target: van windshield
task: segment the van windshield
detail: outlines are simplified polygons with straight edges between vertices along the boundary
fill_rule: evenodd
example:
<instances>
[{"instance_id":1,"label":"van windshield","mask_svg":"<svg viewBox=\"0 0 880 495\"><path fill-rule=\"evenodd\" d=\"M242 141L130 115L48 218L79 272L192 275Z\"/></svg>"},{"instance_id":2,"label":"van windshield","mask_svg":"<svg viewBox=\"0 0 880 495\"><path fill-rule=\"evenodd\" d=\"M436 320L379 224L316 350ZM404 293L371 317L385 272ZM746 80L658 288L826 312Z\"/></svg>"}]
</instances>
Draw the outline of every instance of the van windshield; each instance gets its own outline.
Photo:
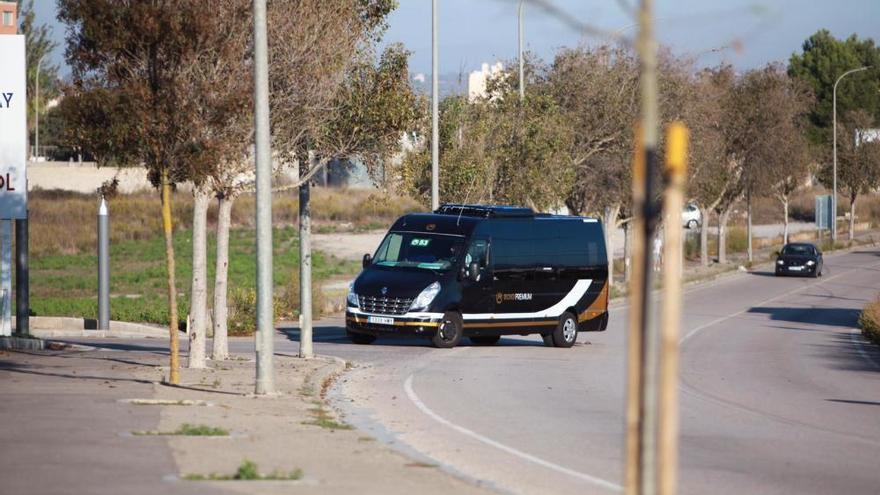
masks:
<instances>
[{"instance_id":1,"label":"van windshield","mask_svg":"<svg viewBox=\"0 0 880 495\"><path fill-rule=\"evenodd\" d=\"M390 232L385 238L376 253L373 263L378 266L393 267L411 267L430 270L448 270L456 264L463 251L464 241L463 237L423 233Z\"/></svg>"}]
</instances>

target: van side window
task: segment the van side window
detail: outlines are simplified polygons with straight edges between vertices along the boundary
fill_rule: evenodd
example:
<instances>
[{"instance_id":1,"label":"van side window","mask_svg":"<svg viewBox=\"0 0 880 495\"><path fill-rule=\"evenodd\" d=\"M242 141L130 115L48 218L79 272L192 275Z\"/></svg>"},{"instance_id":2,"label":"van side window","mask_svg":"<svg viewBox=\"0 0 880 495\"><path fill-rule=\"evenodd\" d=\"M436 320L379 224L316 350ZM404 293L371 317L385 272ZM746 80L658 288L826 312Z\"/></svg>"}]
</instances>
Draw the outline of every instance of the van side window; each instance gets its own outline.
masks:
<instances>
[{"instance_id":1,"label":"van side window","mask_svg":"<svg viewBox=\"0 0 880 495\"><path fill-rule=\"evenodd\" d=\"M485 268L488 264L488 241L484 240L474 240L469 247L466 255L465 262L466 266L469 266L473 262L477 262L480 268Z\"/></svg>"}]
</instances>

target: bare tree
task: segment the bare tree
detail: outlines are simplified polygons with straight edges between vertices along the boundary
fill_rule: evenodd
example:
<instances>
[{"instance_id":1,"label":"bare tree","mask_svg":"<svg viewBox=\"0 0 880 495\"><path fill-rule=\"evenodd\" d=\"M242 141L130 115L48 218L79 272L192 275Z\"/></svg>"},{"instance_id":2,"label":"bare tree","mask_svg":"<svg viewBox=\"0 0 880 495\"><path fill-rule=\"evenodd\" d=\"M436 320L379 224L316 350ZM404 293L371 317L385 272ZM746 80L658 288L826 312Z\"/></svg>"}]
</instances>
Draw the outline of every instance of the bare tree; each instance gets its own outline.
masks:
<instances>
[{"instance_id":1,"label":"bare tree","mask_svg":"<svg viewBox=\"0 0 880 495\"><path fill-rule=\"evenodd\" d=\"M74 106L94 105L98 108L76 110L71 113L85 118L75 123L82 128L86 144L105 160L145 165L152 181L162 191L162 220L165 242L169 313L169 333L171 354L170 383L178 383L178 322L171 206L171 192L173 184L187 179L187 168L181 165L192 156L191 117L193 113L191 97L182 81L188 60L199 47L198 25L204 16L201 4L194 0L153 0L144 2L131 0L58 0L58 18L67 25L67 59L72 71Z\"/></svg>"},{"instance_id":2,"label":"bare tree","mask_svg":"<svg viewBox=\"0 0 880 495\"><path fill-rule=\"evenodd\" d=\"M240 172L235 165L242 162L252 140L252 79L249 75L250 30L229 30L227 20L251 11L248 0L190 0L197 2L203 11L211 11L213 15L200 17L192 32L197 37L196 48L182 65L183 69L181 80L190 96L191 123L189 147L190 159L185 162L188 168L187 175L193 183L194 204L193 208L192 241L193 254L189 336L189 368L201 368L205 366L208 317L207 224L208 209L212 196L218 194L218 184L230 176L235 176ZM225 310L226 284L228 257L228 232L231 208L221 204L218 226L218 252L225 268L216 274L223 284L220 292L223 302L221 311ZM224 331L216 344L225 350L226 336ZM226 352L217 352L218 357L225 357ZM224 330L226 324L224 311L222 324Z\"/></svg>"},{"instance_id":3,"label":"bare tree","mask_svg":"<svg viewBox=\"0 0 880 495\"><path fill-rule=\"evenodd\" d=\"M845 188L850 201L849 224L849 241L854 240L856 205L860 195L868 193L880 186L880 142L866 139L864 131L876 127L875 122L870 114L862 110L856 110L846 114L838 126L838 181ZM821 179L826 185L831 182L831 166L826 166L822 172Z\"/></svg>"},{"instance_id":4,"label":"bare tree","mask_svg":"<svg viewBox=\"0 0 880 495\"><path fill-rule=\"evenodd\" d=\"M697 74L693 83L693 91L687 99L687 114L685 119L692 132L688 186L690 200L696 204L701 213L700 250L701 266L708 266L709 261L708 246L708 235L711 213L719 207L739 177L739 169L727 154L726 139L726 101L730 96L734 82L734 74L732 68L727 65L714 68L705 69Z\"/></svg>"}]
</instances>

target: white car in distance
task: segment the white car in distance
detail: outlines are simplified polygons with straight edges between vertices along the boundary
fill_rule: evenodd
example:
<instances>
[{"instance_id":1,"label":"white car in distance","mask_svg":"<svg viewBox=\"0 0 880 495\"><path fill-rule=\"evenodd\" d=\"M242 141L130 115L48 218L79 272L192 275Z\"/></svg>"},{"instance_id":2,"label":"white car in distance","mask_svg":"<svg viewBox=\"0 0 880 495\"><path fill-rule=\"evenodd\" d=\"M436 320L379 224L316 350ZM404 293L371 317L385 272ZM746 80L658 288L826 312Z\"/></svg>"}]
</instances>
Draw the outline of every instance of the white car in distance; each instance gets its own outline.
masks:
<instances>
[{"instance_id":1,"label":"white car in distance","mask_svg":"<svg viewBox=\"0 0 880 495\"><path fill-rule=\"evenodd\" d=\"M695 229L700 226L702 222L701 213L698 207L692 203L687 205L686 205L682 213L683 226L689 229Z\"/></svg>"}]
</instances>

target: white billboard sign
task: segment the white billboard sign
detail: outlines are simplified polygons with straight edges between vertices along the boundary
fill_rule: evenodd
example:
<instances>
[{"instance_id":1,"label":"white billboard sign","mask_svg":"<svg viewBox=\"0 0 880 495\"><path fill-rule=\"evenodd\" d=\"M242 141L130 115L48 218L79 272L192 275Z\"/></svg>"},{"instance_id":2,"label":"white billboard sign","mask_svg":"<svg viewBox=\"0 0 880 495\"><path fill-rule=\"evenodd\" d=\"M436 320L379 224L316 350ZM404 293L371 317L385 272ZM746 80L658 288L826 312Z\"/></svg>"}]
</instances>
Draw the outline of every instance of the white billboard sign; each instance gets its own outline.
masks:
<instances>
[{"instance_id":1,"label":"white billboard sign","mask_svg":"<svg viewBox=\"0 0 880 495\"><path fill-rule=\"evenodd\" d=\"M26 164L27 146L26 79L25 40L23 35L0 35L0 219L24 219L27 215L27 177Z\"/></svg>"}]
</instances>

